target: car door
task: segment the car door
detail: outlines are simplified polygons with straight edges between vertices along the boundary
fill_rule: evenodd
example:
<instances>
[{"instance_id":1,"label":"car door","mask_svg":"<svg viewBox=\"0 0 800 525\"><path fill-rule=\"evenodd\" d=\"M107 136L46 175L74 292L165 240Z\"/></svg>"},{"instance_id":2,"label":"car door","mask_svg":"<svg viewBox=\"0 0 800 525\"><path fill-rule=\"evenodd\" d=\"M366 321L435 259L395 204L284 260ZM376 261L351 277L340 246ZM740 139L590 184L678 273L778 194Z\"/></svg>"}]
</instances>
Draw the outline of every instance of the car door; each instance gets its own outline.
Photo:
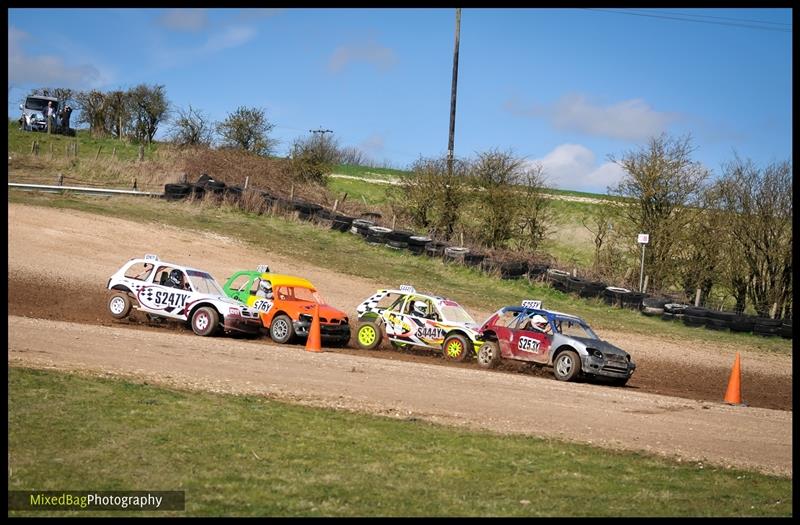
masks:
<instances>
[{"instance_id":1,"label":"car door","mask_svg":"<svg viewBox=\"0 0 800 525\"><path fill-rule=\"evenodd\" d=\"M139 289L137 299L142 310L157 315L186 320L186 307L191 301L192 291L168 286L166 284L169 273L176 268L162 265L154 272L152 283ZM179 270L182 274L184 283L190 282L184 270Z\"/></svg>"},{"instance_id":2,"label":"car door","mask_svg":"<svg viewBox=\"0 0 800 525\"><path fill-rule=\"evenodd\" d=\"M514 330L512 330L512 337L509 346L509 350L514 359L528 361L546 363L552 341L552 337L531 327L531 318L536 314L530 313L519 319Z\"/></svg>"},{"instance_id":3,"label":"car door","mask_svg":"<svg viewBox=\"0 0 800 525\"><path fill-rule=\"evenodd\" d=\"M424 317L417 314L412 310L407 314L406 319L413 332L413 337L417 342L418 345L433 348L441 348L443 344L445 335L445 331L441 326L442 313L434 303L426 298L417 297L413 300L424 302L427 306L428 315Z\"/></svg>"},{"instance_id":4,"label":"car door","mask_svg":"<svg viewBox=\"0 0 800 525\"><path fill-rule=\"evenodd\" d=\"M409 307L411 299L407 296L393 303L382 312L382 315L387 336L392 341L404 343L418 344L414 338L415 329L410 317L405 312Z\"/></svg>"}]
</instances>

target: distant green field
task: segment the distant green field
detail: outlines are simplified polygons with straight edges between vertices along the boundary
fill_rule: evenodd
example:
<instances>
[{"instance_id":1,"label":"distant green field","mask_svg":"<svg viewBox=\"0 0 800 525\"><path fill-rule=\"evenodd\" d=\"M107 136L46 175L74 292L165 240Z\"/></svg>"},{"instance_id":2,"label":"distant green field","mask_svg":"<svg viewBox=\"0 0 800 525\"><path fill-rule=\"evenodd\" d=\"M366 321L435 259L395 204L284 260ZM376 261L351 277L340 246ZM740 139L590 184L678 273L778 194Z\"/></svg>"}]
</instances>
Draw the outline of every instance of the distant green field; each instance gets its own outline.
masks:
<instances>
[{"instance_id":1,"label":"distant green field","mask_svg":"<svg viewBox=\"0 0 800 525\"><path fill-rule=\"evenodd\" d=\"M149 512L144 515L196 516L792 516L792 480L688 462L679 463L643 454L625 453L525 436L508 436L451 428L413 420L402 420L290 405L259 397L187 392L124 380L94 378L56 372L10 367L8 373L8 490L185 490L186 511ZM87 516L79 511L9 512L9 516ZM92 512L88 515L142 516L132 511Z\"/></svg>"}]
</instances>

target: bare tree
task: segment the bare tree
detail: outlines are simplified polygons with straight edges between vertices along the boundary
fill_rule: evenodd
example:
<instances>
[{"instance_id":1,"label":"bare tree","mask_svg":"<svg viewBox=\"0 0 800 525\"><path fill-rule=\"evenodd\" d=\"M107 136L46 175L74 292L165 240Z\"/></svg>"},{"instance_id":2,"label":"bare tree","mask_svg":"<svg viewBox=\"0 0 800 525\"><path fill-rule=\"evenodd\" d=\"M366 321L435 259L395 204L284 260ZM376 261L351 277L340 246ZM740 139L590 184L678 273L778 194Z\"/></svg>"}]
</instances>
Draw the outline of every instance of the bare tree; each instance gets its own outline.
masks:
<instances>
[{"instance_id":1,"label":"bare tree","mask_svg":"<svg viewBox=\"0 0 800 525\"><path fill-rule=\"evenodd\" d=\"M627 227L627 235L634 240L637 233L647 233L651 237L645 253L645 264L653 287L663 287L675 273L677 260L673 256L684 227L691 221L692 215L688 208L694 204L709 174L707 169L690 158L694 150L689 135L676 139L663 134L649 140L648 144L637 151L628 151L619 160L611 155L610 160L621 166L627 173L615 188L610 188L608 192L634 200L633 204L623 208L626 220L620 227ZM633 251L639 247L631 243Z\"/></svg>"},{"instance_id":2,"label":"bare tree","mask_svg":"<svg viewBox=\"0 0 800 525\"><path fill-rule=\"evenodd\" d=\"M517 202L518 215L516 233L521 246L531 251L536 251L551 232L553 215L550 199L545 196L544 189L545 179L543 167L539 163L532 165L527 165L521 175L519 180L522 190L521 198Z\"/></svg>"},{"instance_id":3,"label":"bare tree","mask_svg":"<svg viewBox=\"0 0 800 525\"><path fill-rule=\"evenodd\" d=\"M151 143L161 122L167 118L169 109L169 103L166 97L165 87L161 85L147 86L149 85L141 84L128 91L134 136L138 141Z\"/></svg>"},{"instance_id":4,"label":"bare tree","mask_svg":"<svg viewBox=\"0 0 800 525\"><path fill-rule=\"evenodd\" d=\"M58 88L45 87L34 89L32 93L35 95L55 97L59 103L59 108L62 108L68 104L72 104L76 102L74 98L75 92L69 88Z\"/></svg>"},{"instance_id":5,"label":"bare tree","mask_svg":"<svg viewBox=\"0 0 800 525\"><path fill-rule=\"evenodd\" d=\"M593 212L583 216L580 223L593 235L593 241L595 248L592 269L594 273L601 273L601 255L604 244L610 237L612 233L616 215L616 210L612 208L613 204L607 201L603 201L594 208Z\"/></svg>"},{"instance_id":6,"label":"bare tree","mask_svg":"<svg viewBox=\"0 0 800 525\"><path fill-rule=\"evenodd\" d=\"M179 108L170 128L170 137L173 142L181 146L202 146L207 147L213 142L213 125L208 116L199 110L195 110L190 104L188 109Z\"/></svg>"},{"instance_id":7,"label":"bare tree","mask_svg":"<svg viewBox=\"0 0 800 525\"><path fill-rule=\"evenodd\" d=\"M77 122L88 124L90 134L94 137L100 137L107 134L106 123L106 95L100 91L96 90L75 93L75 98L80 111Z\"/></svg>"},{"instance_id":8,"label":"bare tree","mask_svg":"<svg viewBox=\"0 0 800 525\"><path fill-rule=\"evenodd\" d=\"M727 212L726 219L733 239L741 250L749 272L748 294L759 316L768 316L774 306L778 314L791 304L792 276L792 169L790 161L775 162L760 170L751 160L742 160L737 156L725 166L723 175L718 184L722 209Z\"/></svg>"},{"instance_id":9,"label":"bare tree","mask_svg":"<svg viewBox=\"0 0 800 525\"><path fill-rule=\"evenodd\" d=\"M357 147L347 146L349 147L340 148L339 151L340 160L341 164L356 166L373 166L374 162L365 155L366 154Z\"/></svg>"},{"instance_id":10,"label":"bare tree","mask_svg":"<svg viewBox=\"0 0 800 525\"><path fill-rule=\"evenodd\" d=\"M525 170L523 161L513 156L511 152L502 152L496 149L478 154L477 158L470 164L470 182L477 191L474 195L477 205L473 207L472 217L475 223L474 237L482 244L490 248L503 247L513 237L515 222L520 212L519 191L515 184L523 178Z\"/></svg>"},{"instance_id":11,"label":"bare tree","mask_svg":"<svg viewBox=\"0 0 800 525\"><path fill-rule=\"evenodd\" d=\"M130 126L132 101L130 95L126 92L120 90L116 90L107 93L105 102L106 106L105 114L106 122L106 128L115 136L121 140L126 131Z\"/></svg>"},{"instance_id":12,"label":"bare tree","mask_svg":"<svg viewBox=\"0 0 800 525\"><path fill-rule=\"evenodd\" d=\"M293 171L296 177L303 180L324 183L326 177L332 170L334 165L339 163L341 157L336 139L329 135L315 133L308 137L296 139L290 153Z\"/></svg>"},{"instance_id":13,"label":"bare tree","mask_svg":"<svg viewBox=\"0 0 800 525\"><path fill-rule=\"evenodd\" d=\"M411 167L412 174L402 179L395 205L396 209L411 220L415 226L422 228L433 234L438 234L447 239L451 239L459 224L463 206L467 199L467 188L466 184L469 170L469 163L460 159L454 159L452 173L448 169L448 158L420 158Z\"/></svg>"},{"instance_id":14,"label":"bare tree","mask_svg":"<svg viewBox=\"0 0 800 525\"><path fill-rule=\"evenodd\" d=\"M233 113L229 114L225 120L217 124L216 131L221 136L223 148L240 149L264 156L270 155L277 142L268 137L274 126L267 118L265 110L258 108L238 107Z\"/></svg>"}]
</instances>

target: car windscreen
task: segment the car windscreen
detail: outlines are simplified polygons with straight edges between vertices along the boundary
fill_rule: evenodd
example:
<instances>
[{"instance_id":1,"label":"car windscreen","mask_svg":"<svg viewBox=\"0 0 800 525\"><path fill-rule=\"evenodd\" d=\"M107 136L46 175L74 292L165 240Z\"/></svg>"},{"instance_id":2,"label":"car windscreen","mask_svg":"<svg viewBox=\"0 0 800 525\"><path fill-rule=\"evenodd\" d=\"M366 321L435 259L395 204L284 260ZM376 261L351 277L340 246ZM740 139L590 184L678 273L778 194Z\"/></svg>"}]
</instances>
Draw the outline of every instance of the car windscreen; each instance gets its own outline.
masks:
<instances>
[{"instance_id":1,"label":"car windscreen","mask_svg":"<svg viewBox=\"0 0 800 525\"><path fill-rule=\"evenodd\" d=\"M593 339L599 339L589 326L575 319L570 318L556 317L555 322L558 331L563 335L570 337L575 337Z\"/></svg>"},{"instance_id":2,"label":"car windscreen","mask_svg":"<svg viewBox=\"0 0 800 525\"><path fill-rule=\"evenodd\" d=\"M46 108L49 101L41 99L33 98L27 98L25 103L25 107L30 110L42 112Z\"/></svg>"},{"instance_id":3,"label":"car windscreen","mask_svg":"<svg viewBox=\"0 0 800 525\"><path fill-rule=\"evenodd\" d=\"M194 270L188 270L187 273L191 284L194 290L199 293L222 296L226 296L223 291L210 274Z\"/></svg>"},{"instance_id":4,"label":"car windscreen","mask_svg":"<svg viewBox=\"0 0 800 525\"><path fill-rule=\"evenodd\" d=\"M475 323L469 314L458 304L452 301L446 300L437 305L439 308L443 317L443 321L447 321L457 323Z\"/></svg>"}]
</instances>

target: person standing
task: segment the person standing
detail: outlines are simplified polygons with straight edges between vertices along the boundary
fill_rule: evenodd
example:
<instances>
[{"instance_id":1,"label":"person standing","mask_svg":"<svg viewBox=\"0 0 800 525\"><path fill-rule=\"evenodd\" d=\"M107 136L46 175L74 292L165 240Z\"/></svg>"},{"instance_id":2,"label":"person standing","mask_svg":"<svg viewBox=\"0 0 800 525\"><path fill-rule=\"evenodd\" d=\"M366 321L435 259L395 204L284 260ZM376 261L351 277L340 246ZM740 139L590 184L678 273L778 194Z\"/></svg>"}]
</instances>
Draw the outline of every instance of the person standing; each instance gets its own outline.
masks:
<instances>
[{"instance_id":1,"label":"person standing","mask_svg":"<svg viewBox=\"0 0 800 525\"><path fill-rule=\"evenodd\" d=\"M52 133L53 121L55 115L55 111L53 107L52 101L48 101L48 105L46 109L47 129L47 133L50 134Z\"/></svg>"}]
</instances>

